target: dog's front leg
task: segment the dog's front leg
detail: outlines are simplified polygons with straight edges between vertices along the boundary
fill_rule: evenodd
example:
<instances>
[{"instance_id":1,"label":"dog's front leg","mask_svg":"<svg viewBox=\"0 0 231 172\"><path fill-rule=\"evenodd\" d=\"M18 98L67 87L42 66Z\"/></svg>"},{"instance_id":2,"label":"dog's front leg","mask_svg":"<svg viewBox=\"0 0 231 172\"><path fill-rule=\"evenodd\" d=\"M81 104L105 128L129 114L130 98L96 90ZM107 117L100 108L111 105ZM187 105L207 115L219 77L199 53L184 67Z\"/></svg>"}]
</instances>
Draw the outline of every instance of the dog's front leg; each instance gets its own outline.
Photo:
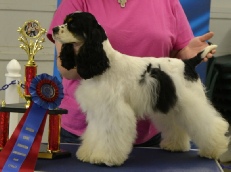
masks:
<instances>
[{"instance_id":1,"label":"dog's front leg","mask_svg":"<svg viewBox=\"0 0 231 172\"><path fill-rule=\"evenodd\" d=\"M88 125L86 131L83 136L83 141L80 147L77 152L77 156L80 160L85 162L89 162L93 164L105 164L108 166L118 166L122 165L127 158L132 149L134 141L136 137L136 118L132 109L128 105L124 103L120 99L120 102L111 104L111 105L107 104L103 105L106 107L100 107L94 110L94 113L87 113Z\"/></svg>"}]
</instances>

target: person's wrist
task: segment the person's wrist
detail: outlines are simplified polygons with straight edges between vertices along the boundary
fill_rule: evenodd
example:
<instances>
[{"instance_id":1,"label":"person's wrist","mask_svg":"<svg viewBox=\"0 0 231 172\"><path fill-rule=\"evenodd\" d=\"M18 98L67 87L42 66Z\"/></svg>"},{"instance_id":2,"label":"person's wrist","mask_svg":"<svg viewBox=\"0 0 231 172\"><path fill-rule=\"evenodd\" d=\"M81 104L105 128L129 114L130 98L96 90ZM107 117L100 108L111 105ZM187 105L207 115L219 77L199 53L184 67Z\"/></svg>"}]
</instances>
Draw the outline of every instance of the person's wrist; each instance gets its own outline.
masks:
<instances>
[{"instance_id":1,"label":"person's wrist","mask_svg":"<svg viewBox=\"0 0 231 172\"><path fill-rule=\"evenodd\" d=\"M194 56L192 53L191 51L190 53L190 48L187 46L185 47L179 51L178 52L176 55L176 58L181 59L183 60L188 59Z\"/></svg>"}]
</instances>

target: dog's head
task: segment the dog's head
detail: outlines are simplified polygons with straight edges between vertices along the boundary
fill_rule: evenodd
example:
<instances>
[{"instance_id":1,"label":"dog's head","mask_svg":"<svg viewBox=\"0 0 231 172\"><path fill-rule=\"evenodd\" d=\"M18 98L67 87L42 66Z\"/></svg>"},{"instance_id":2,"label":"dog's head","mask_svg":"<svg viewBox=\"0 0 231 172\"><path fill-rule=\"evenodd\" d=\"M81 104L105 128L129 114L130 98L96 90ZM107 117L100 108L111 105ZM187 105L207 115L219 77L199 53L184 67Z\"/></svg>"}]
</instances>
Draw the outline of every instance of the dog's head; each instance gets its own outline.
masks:
<instances>
[{"instance_id":1,"label":"dog's head","mask_svg":"<svg viewBox=\"0 0 231 172\"><path fill-rule=\"evenodd\" d=\"M107 37L103 28L99 25L97 21L93 15L87 12L76 12L66 16L66 19L64 20L64 24L53 28L53 38L58 41L62 43L62 48L60 53L60 57L63 67L69 70L77 66L77 71L80 76L84 79L88 79L93 77L97 75L101 75L109 66L109 61L103 49L103 41L107 40ZM73 47L73 43L82 44L77 53L75 52Z\"/></svg>"}]
</instances>

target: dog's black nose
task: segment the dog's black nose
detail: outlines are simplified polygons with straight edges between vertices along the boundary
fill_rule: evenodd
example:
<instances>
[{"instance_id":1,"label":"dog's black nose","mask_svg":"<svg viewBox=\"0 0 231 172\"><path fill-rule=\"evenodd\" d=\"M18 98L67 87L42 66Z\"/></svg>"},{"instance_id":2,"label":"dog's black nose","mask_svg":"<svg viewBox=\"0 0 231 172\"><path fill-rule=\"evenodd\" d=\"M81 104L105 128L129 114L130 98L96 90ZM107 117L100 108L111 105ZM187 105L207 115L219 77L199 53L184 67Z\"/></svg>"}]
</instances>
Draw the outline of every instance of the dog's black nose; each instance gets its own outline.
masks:
<instances>
[{"instance_id":1,"label":"dog's black nose","mask_svg":"<svg viewBox=\"0 0 231 172\"><path fill-rule=\"evenodd\" d=\"M52 29L54 34L58 33L59 31L59 27L57 27L59 26L55 27Z\"/></svg>"}]
</instances>

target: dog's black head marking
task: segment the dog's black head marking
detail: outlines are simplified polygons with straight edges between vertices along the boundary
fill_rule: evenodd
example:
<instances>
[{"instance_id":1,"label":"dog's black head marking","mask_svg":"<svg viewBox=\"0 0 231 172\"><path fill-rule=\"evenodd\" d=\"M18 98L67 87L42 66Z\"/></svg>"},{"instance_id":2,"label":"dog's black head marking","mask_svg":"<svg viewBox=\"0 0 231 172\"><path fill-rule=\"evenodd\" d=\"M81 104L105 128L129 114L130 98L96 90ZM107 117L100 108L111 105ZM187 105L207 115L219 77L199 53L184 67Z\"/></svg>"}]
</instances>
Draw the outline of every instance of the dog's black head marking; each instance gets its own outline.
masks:
<instances>
[{"instance_id":1,"label":"dog's black head marking","mask_svg":"<svg viewBox=\"0 0 231 172\"><path fill-rule=\"evenodd\" d=\"M84 79L89 79L95 76L103 74L110 66L109 61L103 48L103 41L107 40L106 34L104 30L98 23L94 16L92 14L85 12L77 12L67 15L62 26L66 27L66 31L70 32L73 36L70 40L70 42L66 41L62 46L60 57L63 67L69 70L77 66L77 73ZM83 44L80 48L77 54L74 51L72 43L73 43L73 38L77 42L83 42ZM58 31L56 28L53 28L53 34Z\"/></svg>"}]
</instances>

